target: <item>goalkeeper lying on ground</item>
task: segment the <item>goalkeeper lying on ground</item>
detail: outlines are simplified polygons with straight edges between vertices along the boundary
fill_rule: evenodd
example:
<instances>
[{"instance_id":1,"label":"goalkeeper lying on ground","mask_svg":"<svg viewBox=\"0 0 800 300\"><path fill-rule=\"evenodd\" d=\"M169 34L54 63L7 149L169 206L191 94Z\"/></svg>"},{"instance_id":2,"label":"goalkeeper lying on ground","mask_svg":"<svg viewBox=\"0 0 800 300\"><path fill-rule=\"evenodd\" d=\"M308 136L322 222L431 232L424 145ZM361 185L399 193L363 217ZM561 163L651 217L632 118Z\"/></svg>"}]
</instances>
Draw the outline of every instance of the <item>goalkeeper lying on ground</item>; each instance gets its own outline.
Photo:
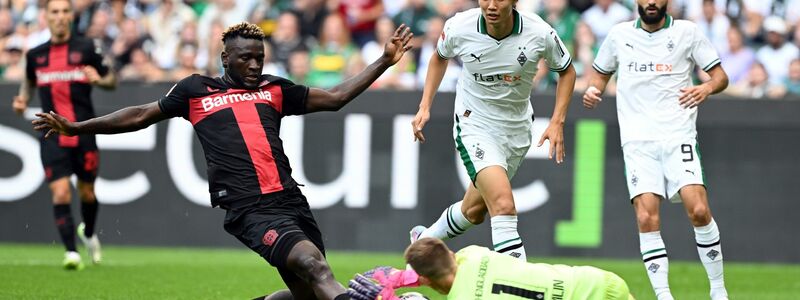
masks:
<instances>
[{"instance_id":1,"label":"goalkeeper lying on ground","mask_svg":"<svg viewBox=\"0 0 800 300\"><path fill-rule=\"evenodd\" d=\"M578 266L554 265L539 263L524 263L512 257L494 252L484 247L469 246L454 254L440 239L424 238L415 242L405 250L405 260L414 269L402 271L388 267L379 267L351 280L348 292L353 299L362 300L387 300L400 299L393 294L396 288L424 285L429 286L441 294L446 294L448 299L483 299L487 300L502 299L541 299L554 300L561 299L590 300L633 300L626 283L616 274L589 266Z\"/></svg>"}]
</instances>

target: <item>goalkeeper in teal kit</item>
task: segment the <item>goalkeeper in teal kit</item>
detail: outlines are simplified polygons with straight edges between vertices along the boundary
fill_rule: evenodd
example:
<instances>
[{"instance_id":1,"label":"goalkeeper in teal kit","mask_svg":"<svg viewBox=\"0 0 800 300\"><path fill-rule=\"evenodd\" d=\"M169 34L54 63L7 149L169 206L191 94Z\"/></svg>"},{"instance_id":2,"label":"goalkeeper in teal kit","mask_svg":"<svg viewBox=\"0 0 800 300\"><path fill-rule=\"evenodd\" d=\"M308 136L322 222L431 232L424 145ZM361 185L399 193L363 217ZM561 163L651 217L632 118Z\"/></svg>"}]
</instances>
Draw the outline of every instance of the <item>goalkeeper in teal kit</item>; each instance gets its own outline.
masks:
<instances>
[{"instance_id":1,"label":"goalkeeper in teal kit","mask_svg":"<svg viewBox=\"0 0 800 300\"><path fill-rule=\"evenodd\" d=\"M361 300L385 300L400 299L394 293L394 289L422 285L428 286L451 299L465 300L478 299L493 300L497 299L578 300L633 300L626 283L616 274L593 267L579 266L554 265L539 263L524 263L512 257L494 252L487 248L476 246L469 246L453 254L441 240L430 238L423 238L414 243L406 249L405 260L414 269L402 271L386 267L381 267L366 273L365 276L358 275L350 283L350 298Z\"/></svg>"}]
</instances>

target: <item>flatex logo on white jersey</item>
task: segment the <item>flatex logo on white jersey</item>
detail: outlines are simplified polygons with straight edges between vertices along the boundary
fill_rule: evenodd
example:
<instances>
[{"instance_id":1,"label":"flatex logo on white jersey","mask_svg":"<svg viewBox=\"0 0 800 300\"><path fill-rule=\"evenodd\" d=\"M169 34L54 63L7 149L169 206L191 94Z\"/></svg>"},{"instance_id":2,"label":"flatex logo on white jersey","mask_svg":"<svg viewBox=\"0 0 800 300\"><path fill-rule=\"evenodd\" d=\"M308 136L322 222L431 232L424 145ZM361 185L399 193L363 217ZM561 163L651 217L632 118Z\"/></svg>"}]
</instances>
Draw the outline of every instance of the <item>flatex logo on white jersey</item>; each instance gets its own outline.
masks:
<instances>
[{"instance_id":1,"label":"flatex logo on white jersey","mask_svg":"<svg viewBox=\"0 0 800 300\"><path fill-rule=\"evenodd\" d=\"M212 109L234 103L245 101L252 101L263 100L268 102L272 102L272 94L268 91L261 90L257 91L225 94L218 95L214 97L209 96L201 99L201 101L204 111L207 112Z\"/></svg>"}]
</instances>

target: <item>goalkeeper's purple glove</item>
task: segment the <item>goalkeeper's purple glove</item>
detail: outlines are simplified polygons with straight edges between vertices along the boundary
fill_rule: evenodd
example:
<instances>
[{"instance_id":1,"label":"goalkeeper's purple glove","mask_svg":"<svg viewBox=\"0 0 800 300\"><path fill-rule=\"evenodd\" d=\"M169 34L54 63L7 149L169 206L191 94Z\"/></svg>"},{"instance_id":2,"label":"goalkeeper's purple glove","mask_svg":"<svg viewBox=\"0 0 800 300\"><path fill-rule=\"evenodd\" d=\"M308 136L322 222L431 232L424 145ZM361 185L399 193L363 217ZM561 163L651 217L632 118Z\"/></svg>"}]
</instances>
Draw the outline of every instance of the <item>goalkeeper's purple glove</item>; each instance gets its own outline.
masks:
<instances>
[{"instance_id":1,"label":"goalkeeper's purple glove","mask_svg":"<svg viewBox=\"0 0 800 300\"><path fill-rule=\"evenodd\" d=\"M400 300L394 293L394 289L392 288L382 286L373 280L357 273L354 278L349 281L347 293L350 298L357 300Z\"/></svg>"}]
</instances>

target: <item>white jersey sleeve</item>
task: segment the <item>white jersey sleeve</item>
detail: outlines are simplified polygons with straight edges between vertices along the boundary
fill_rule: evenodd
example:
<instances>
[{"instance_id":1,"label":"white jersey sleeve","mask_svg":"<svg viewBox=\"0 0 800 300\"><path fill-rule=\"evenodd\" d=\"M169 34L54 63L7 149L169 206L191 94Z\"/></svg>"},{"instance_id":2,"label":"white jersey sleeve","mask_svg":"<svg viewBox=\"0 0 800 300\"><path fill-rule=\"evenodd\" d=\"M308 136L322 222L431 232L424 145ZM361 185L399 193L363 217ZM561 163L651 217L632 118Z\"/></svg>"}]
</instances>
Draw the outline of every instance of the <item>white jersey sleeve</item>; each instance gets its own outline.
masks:
<instances>
[{"instance_id":1,"label":"white jersey sleeve","mask_svg":"<svg viewBox=\"0 0 800 300\"><path fill-rule=\"evenodd\" d=\"M596 71L602 74L610 75L617 71L618 59L616 45L615 41L616 37L615 30L612 29L602 43L598 51L592 66Z\"/></svg>"},{"instance_id":2,"label":"white jersey sleeve","mask_svg":"<svg viewBox=\"0 0 800 300\"><path fill-rule=\"evenodd\" d=\"M694 26L691 53L691 58L696 65L702 68L703 71L707 71L720 63L720 59L718 53L709 40L700 30L698 26Z\"/></svg>"},{"instance_id":3,"label":"white jersey sleeve","mask_svg":"<svg viewBox=\"0 0 800 300\"><path fill-rule=\"evenodd\" d=\"M455 31L453 27L454 20L451 18L445 22L442 33L437 43L436 49L439 56L444 59L448 59L452 58L456 56L455 47L455 41L454 43L455 35L451 33Z\"/></svg>"},{"instance_id":4,"label":"white jersey sleeve","mask_svg":"<svg viewBox=\"0 0 800 300\"><path fill-rule=\"evenodd\" d=\"M572 60L570 54L559 37L555 30L551 28L549 36L546 38L545 43L546 44L544 57L550 71L559 72L566 70L570 65Z\"/></svg>"}]
</instances>

